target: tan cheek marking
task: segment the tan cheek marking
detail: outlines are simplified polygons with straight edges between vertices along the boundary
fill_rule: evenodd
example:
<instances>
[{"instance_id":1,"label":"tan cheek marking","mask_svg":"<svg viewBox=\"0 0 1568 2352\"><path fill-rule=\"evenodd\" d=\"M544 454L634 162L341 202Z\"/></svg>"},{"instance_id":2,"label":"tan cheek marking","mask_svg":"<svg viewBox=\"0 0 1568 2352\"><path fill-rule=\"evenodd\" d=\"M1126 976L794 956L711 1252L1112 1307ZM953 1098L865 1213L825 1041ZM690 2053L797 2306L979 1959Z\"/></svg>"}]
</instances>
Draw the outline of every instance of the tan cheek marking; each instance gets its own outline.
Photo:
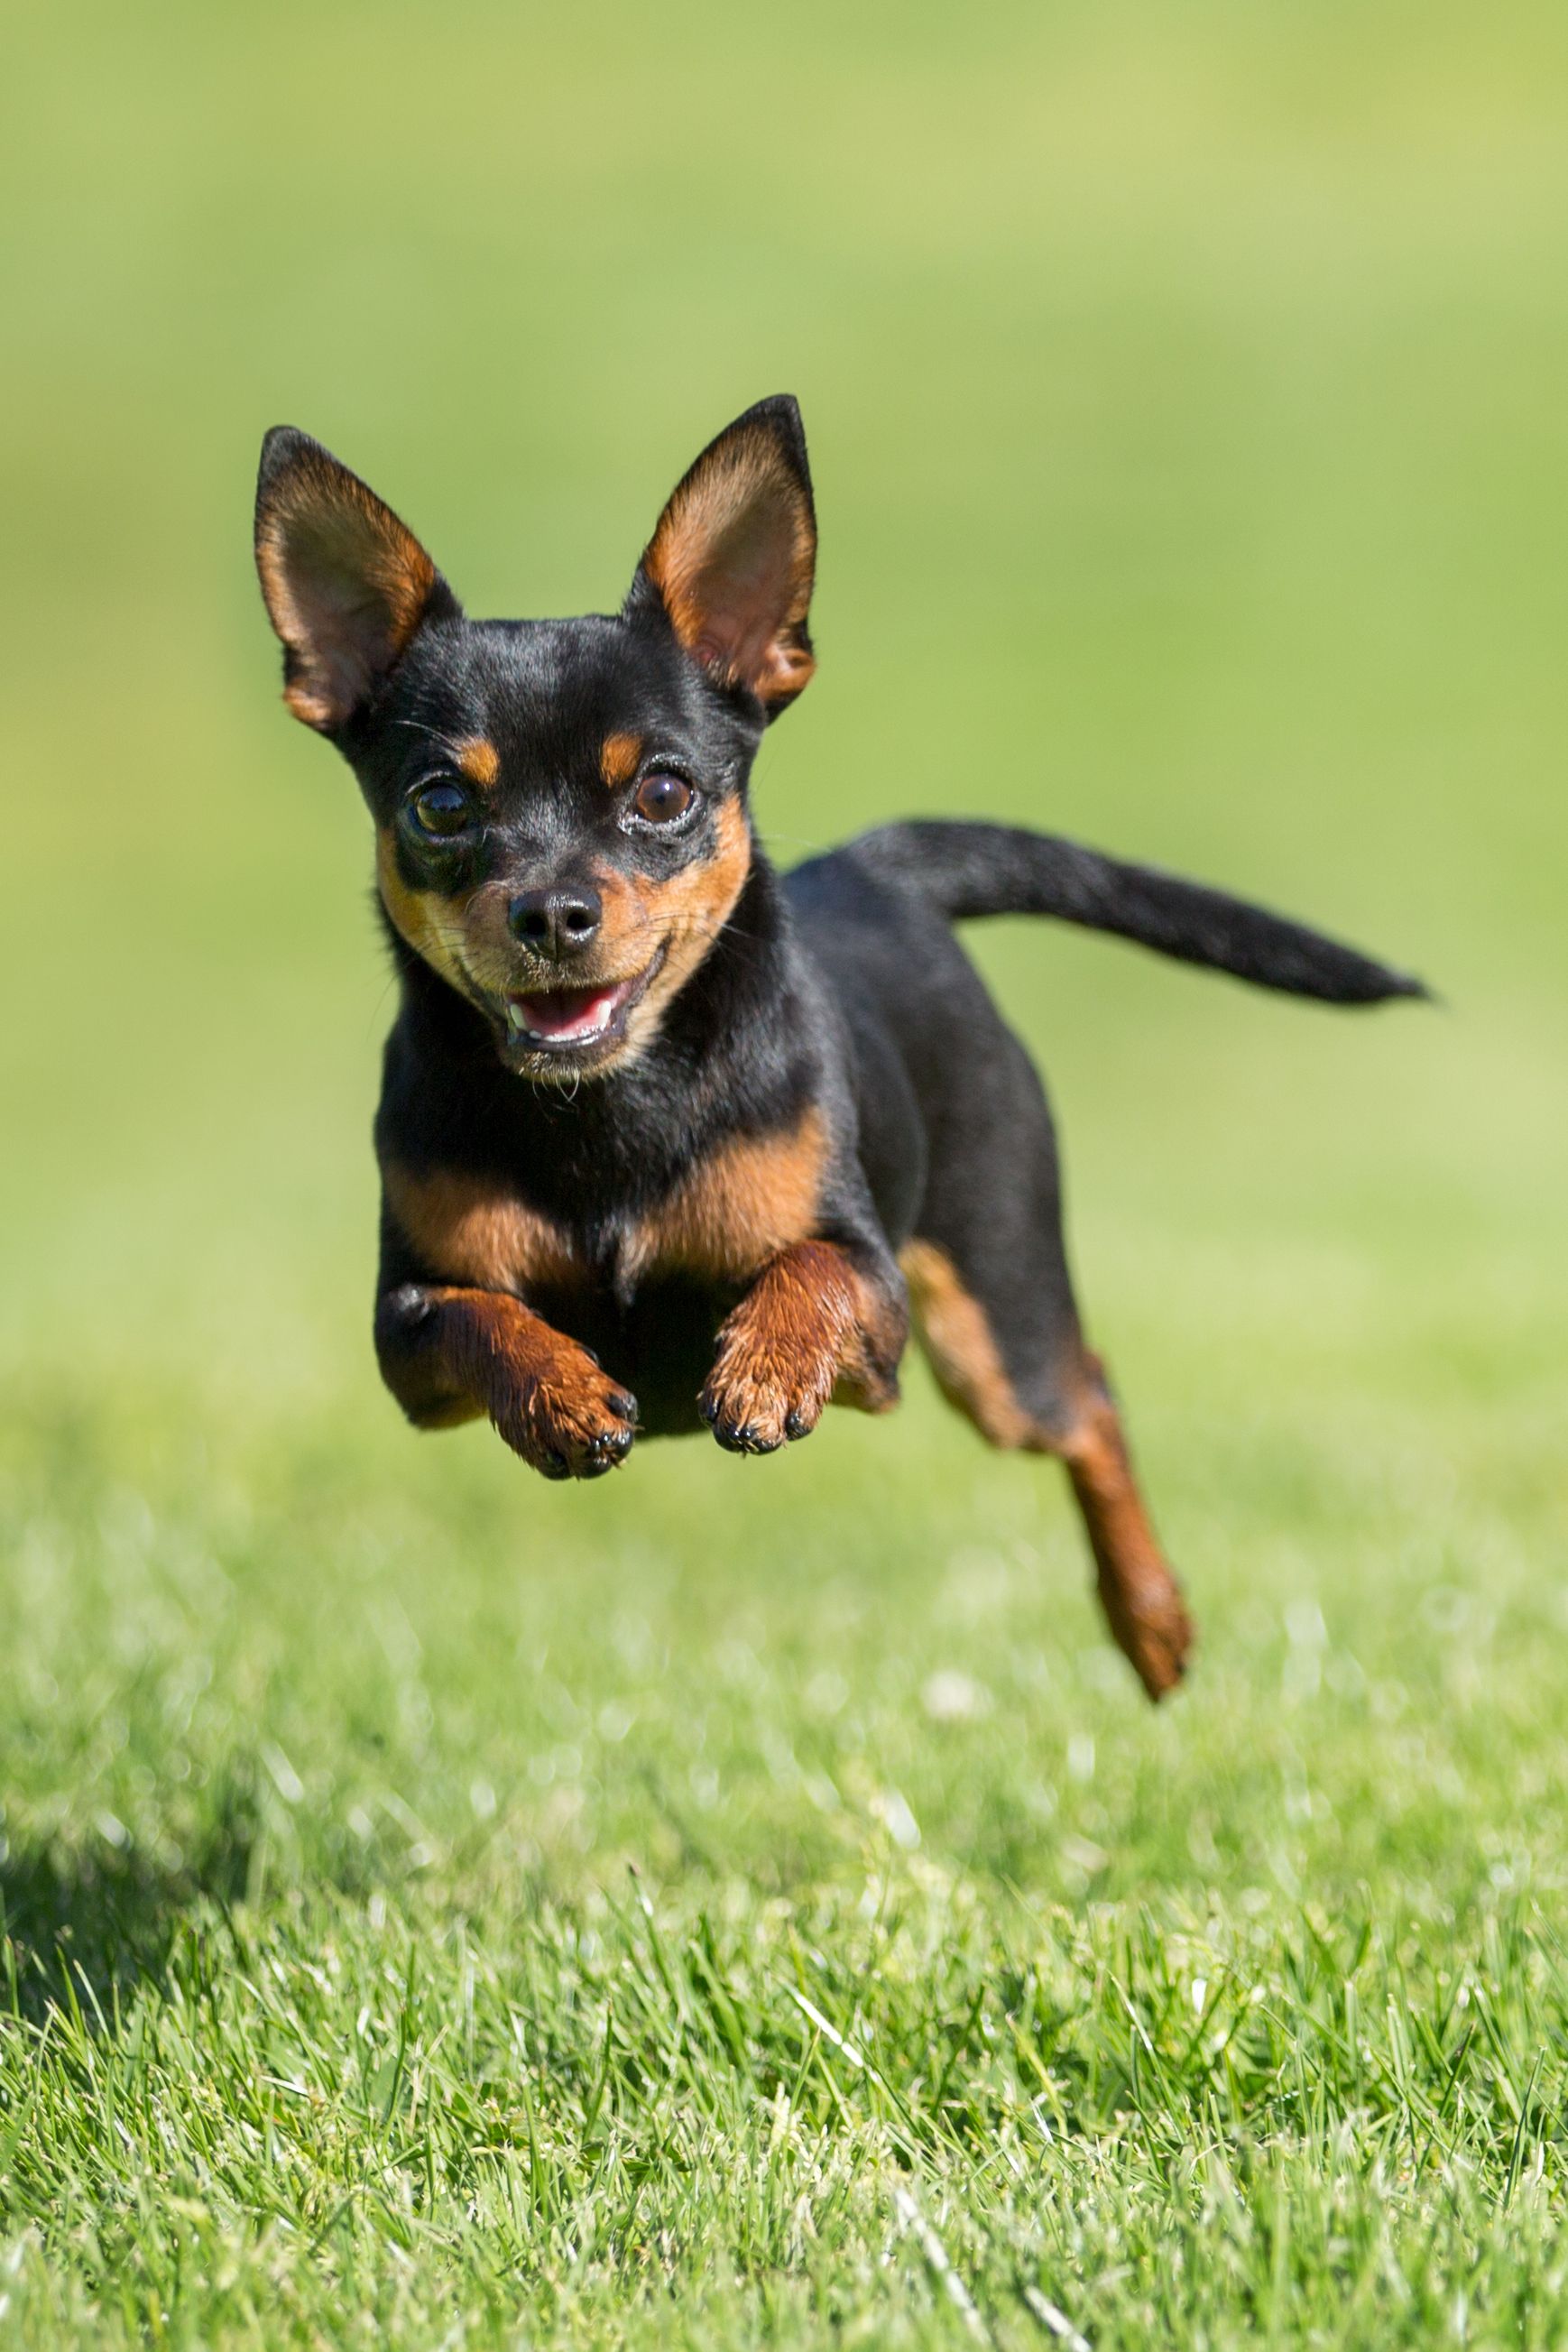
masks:
<instances>
[{"instance_id":1,"label":"tan cheek marking","mask_svg":"<svg viewBox=\"0 0 1568 2352\"><path fill-rule=\"evenodd\" d=\"M828 1143L822 1112L813 1108L790 1133L761 1139L736 1139L723 1146L693 1171L666 1202L635 1229L626 1248L626 1270L635 1276L652 1267L677 1269L710 1278L743 1281L780 1250L809 1236L816 1223Z\"/></svg>"},{"instance_id":2,"label":"tan cheek marking","mask_svg":"<svg viewBox=\"0 0 1568 2352\"><path fill-rule=\"evenodd\" d=\"M500 766L500 756L495 744L484 737L472 737L465 740L455 748L456 765L468 779L483 788L492 787L499 778Z\"/></svg>"},{"instance_id":3,"label":"tan cheek marking","mask_svg":"<svg viewBox=\"0 0 1568 2352\"><path fill-rule=\"evenodd\" d=\"M486 1290L523 1292L531 1286L561 1287L581 1279L584 1271L568 1237L553 1222L512 1198L493 1181L447 1170L419 1177L394 1162L383 1171L387 1202L398 1224L435 1274L446 1280Z\"/></svg>"},{"instance_id":4,"label":"tan cheek marking","mask_svg":"<svg viewBox=\"0 0 1568 2352\"><path fill-rule=\"evenodd\" d=\"M644 967L662 942L666 959L654 982L628 1019L626 1045L619 1058L645 1050L656 1034L665 1009L701 963L733 910L751 868L751 833L738 802L722 803L717 821L718 845L713 856L662 885L607 869L595 876L603 901L602 955L604 971L626 977Z\"/></svg>"},{"instance_id":5,"label":"tan cheek marking","mask_svg":"<svg viewBox=\"0 0 1568 2352\"><path fill-rule=\"evenodd\" d=\"M677 877L670 884L648 895L646 917L668 933L667 958L658 976L633 1016L630 1034L639 1045L647 1042L665 1008L700 965L734 909L751 868L752 846L750 829L738 802L723 803L717 820L719 845L713 856Z\"/></svg>"},{"instance_id":6,"label":"tan cheek marking","mask_svg":"<svg viewBox=\"0 0 1568 2352\"><path fill-rule=\"evenodd\" d=\"M913 1318L938 1384L951 1402L965 1412L992 1442L1001 1447L1047 1450L1045 1437L1022 1407L1010 1383L983 1307L964 1287L949 1256L932 1243L913 1239L901 1251L899 1261L910 1287Z\"/></svg>"},{"instance_id":7,"label":"tan cheek marking","mask_svg":"<svg viewBox=\"0 0 1568 2352\"><path fill-rule=\"evenodd\" d=\"M606 737L601 749L600 770L603 782L609 789L619 789L631 782L637 772L642 757L642 739L629 733L615 732Z\"/></svg>"},{"instance_id":8,"label":"tan cheek marking","mask_svg":"<svg viewBox=\"0 0 1568 2352\"><path fill-rule=\"evenodd\" d=\"M595 870L593 878L602 899L601 952L605 970L624 976L644 966L658 942L658 894L656 886L612 868Z\"/></svg>"},{"instance_id":9,"label":"tan cheek marking","mask_svg":"<svg viewBox=\"0 0 1568 2352\"><path fill-rule=\"evenodd\" d=\"M384 833L377 837L377 877L379 890L389 918L408 946L454 987L464 988L464 975L453 934L460 926L445 913L448 903L431 894L412 890L405 884L397 867L395 846L390 835Z\"/></svg>"}]
</instances>

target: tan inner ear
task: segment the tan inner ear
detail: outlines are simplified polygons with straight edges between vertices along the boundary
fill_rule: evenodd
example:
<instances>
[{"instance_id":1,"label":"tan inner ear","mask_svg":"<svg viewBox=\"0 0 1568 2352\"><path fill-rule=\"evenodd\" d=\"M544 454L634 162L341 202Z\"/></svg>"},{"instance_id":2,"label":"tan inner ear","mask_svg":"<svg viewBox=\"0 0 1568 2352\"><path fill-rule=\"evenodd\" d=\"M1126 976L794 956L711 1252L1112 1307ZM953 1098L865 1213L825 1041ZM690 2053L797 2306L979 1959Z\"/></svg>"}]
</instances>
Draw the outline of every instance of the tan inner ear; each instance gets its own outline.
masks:
<instances>
[{"instance_id":1,"label":"tan inner ear","mask_svg":"<svg viewBox=\"0 0 1568 2352\"><path fill-rule=\"evenodd\" d=\"M425 612L437 576L434 563L413 533L348 470L305 462L296 467L279 486L258 529L257 561L269 617L291 657L284 698L297 718L318 729L341 724L403 652Z\"/></svg>"},{"instance_id":2,"label":"tan inner ear","mask_svg":"<svg viewBox=\"0 0 1568 2352\"><path fill-rule=\"evenodd\" d=\"M808 501L772 433L758 428L729 437L696 467L672 495L644 559L643 571L660 596L679 639L693 656L727 682L745 685L768 705L790 699L806 685L816 666L805 631L814 575L815 537Z\"/></svg>"}]
</instances>

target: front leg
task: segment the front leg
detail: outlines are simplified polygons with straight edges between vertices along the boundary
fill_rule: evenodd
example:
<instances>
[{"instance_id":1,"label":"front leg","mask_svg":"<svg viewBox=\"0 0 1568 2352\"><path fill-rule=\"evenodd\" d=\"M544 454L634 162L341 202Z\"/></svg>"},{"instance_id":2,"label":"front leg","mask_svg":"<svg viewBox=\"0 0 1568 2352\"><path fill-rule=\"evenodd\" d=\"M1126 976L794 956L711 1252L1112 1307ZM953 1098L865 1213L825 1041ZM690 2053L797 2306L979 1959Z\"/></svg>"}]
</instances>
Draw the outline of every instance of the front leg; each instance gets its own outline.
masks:
<instances>
[{"instance_id":1,"label":"front leg","mask_svg":"<svg viewBox=\"0 0 1568 2352\"><path fill-rule=\"evenodd\" d=\"M383 1378L416 1425L437 1429L486 1413L507 1444L542 1475L553 1478L597 1476L625 1461L635 1437L636 1401L601 1370L594 1357L510 1294L409 1283L384 1291L378 1304L374 1333Z\"/></svg>"},{"instance_id":2,"label":"front leg","mask_svg":"<svg viewBox=\"0 0 1568 2352\"><path fill-rule=\"evenodd\" d=\"M897 1368L907 1333L907 1304L900 1276L866 1251L815 1239L786 1246L769 1260L720 1330L714 1365L699 1407L721 1444L736 1453L764 1454L810 1433L831 1398L873 1412L889 1410L898 1402Z\"/></svg>"}]
</instances>

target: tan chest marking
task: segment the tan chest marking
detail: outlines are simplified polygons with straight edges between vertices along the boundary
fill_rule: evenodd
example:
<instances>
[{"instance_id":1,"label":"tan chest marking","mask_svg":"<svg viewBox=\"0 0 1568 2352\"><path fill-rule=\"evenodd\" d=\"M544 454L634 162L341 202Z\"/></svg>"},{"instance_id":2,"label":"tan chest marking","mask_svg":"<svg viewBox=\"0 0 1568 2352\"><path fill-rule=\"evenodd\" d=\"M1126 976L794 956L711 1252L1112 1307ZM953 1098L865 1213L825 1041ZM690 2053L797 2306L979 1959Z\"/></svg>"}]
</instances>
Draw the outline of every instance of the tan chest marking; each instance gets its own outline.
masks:
<instances>
[{"instance_id":1,"label":"tan chest marking","mask_svg":"<svg viewBox=\"0 0 1568 2352\"><path fill-rule=\"evenodd\" d=\"M634 1277L648 1271L679 1271L713 1279L745 1281L779 1251L811 1236L816 1228L827 1149L826 1125L820 1111L813 1108L791 1131L763 1138L738 1139L721 1147L693 1170L665 1203L632 1230L624 1257L626 1271Z\"/></svg>"},{"instance_id":2,"label":"tan chest marking","mask_svg":"<svg viewBox=\"0 0 1568 2352\"><path fill-rule=\"evenodd\" d=\"M826 1122L814 1108L795 1129L780 1135L731 1141L708 1157L656 1211L631 1228L621 1254L621 1276L634 1283L648 1273L679 1272L713 1280L745 1282L780 1251L810 1237L816 1227L826 1149ZM448 1171L418 1175L394 1163L383 1171L386 1199L395 1221L436 1276L450 1282L516 1293L572 1287L591 1277L591 1271L563 1228L510 1195L492 1180Z\"/></svg>"},{"instance_id":3,"label":"tan chest marking","mask_svg":"<svg viewBox=\"0 0 1568 2352\"><path fill-rule=\"evenodd\" d=\"M434 1273L447 1281L483 1289L523 1293L533 1287L562 1288L582 1280L584 1270L567 1234L551 1220L510 1197L491 1180L447 1171L418 1176L393 1163L383 1171L386 1199L395 1221Z\"/></svg>"}]
</instances>

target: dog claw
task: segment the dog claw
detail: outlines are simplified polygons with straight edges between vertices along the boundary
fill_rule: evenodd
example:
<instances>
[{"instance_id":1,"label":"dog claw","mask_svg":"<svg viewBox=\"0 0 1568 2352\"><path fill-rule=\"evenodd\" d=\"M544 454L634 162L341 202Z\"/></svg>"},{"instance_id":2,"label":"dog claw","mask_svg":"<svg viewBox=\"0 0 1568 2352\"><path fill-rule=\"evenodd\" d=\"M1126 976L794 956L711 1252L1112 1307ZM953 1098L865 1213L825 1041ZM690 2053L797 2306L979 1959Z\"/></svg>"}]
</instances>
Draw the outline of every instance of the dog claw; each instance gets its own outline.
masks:
<instances>
[{"instance_id":1,"label":"dog claw","mask_svg":"<svg viewBox=\"0 0 1568 2352\"><path fill-rule=\"evenodd\" d=\"M772 1386L751 1381L735 1381L728 1390L722 1381L704 1391L698 1401L699 1414L725 1450L741 1455L768 1455L811 1432L819 1417L820 1406L814 1411L810 1401L790 1402Z\"/></svg>"},{"instance_id":2,"label":"dog claw","mask_svg":"<svg viewBox=\"0 0 1568 2352\"><path fill-rule=\"evenodd\" d=\"M509 1444L543 1475L553 1480L595 1478L620 1465L631 1450L636 1437L637 1400L629 1392L615 1387L596 1370L584 1366L581 1381L542 1380L514 1413L496 1416L496 1424Z\"/></svg>"},{"instance_id":3,"label":"dog claw","mask_svg":"<svg viewBox=\"0 0 1568 2352\"><path fill-rule=\"evenodd\" d=\"M721 1423L715 1420L712 1425L719 1443L727 1450L742 1455L764 1455L778 1450L782 1438L768 1435L754 1423Z\"/></svg>"}]
</instances>

